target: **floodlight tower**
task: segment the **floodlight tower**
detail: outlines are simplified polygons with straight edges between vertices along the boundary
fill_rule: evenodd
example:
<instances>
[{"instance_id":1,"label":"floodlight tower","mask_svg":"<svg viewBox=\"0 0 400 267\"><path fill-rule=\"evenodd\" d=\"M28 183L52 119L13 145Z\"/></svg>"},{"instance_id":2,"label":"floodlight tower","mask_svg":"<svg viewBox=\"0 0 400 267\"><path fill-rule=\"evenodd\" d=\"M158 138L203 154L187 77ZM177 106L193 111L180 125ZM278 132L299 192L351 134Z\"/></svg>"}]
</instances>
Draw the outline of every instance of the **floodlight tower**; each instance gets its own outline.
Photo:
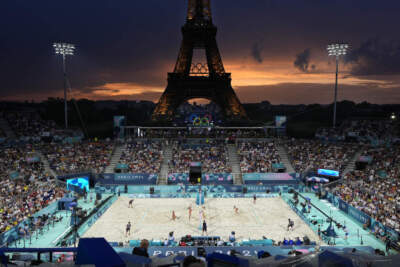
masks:
<instances>
[{"instance_id":1,"label":"floodlight tower","mask_svg":"<svg viewBox=\"0 0 400 267\"><path fill-rule=\"evenodd\" d=\"M346 55L349 45L347 44L331 44L327 46L328 55L331 56L335 56L336 58L336 73L335 86L334 101L334 105L333 124L333 128L337 127L336 126L336 111L337 97L338 77L338 75L339 57L342 56Z\"/></svg>"},{"instance_id":2,"label":"floodlight tower","mask_svg":"<svg viewBox=\"0 0 400 267\"><path fill-rule=\"evenodd\" d=\"M74 55L75 46L74 44L62 43L54 43L53 46L55 50L55 54L60 55L62 55L63 62L63 66L64 86L64 103L65 127L67 130L68 126L68 121L67 100L67 84L66 63L66 56L70 56Z\"/></svg>"}]
</instances>

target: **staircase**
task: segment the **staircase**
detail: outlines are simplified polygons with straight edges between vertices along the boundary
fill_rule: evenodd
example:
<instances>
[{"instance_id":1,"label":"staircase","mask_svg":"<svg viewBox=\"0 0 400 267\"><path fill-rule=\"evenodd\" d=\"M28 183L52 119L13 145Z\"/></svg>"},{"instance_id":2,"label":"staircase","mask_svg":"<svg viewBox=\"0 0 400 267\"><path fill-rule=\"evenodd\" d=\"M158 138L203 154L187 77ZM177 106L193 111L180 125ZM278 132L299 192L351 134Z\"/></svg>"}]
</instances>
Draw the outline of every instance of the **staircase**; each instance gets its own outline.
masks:
<instances>
[{"instance_id":1,"label":"staircase","mask_svg":"<svg viewBox=\"0 0 400 267\"><path fill-rule=\"evenodd\" d=\"M232 170L233 178L233 182L235 185L239 185L243 184L242 175L240 165L240 157L239 159L237 148L235 144L228 144L227 146L228 158L228 162L230 165Z\"/></svg>"},{"instance_id":2,"label":"staircase","mask_svg":"<svg viewBox=\"0 0 400 267\"><path fill-rule=\"evenodd\" d=\"M158 176L157 185L167 185L167 179L169 170L169 166L168 163L172 161L172 157L173 149L171 144L163 144L163 160L161 164L160 171Z\"/></svg>"},{"instance_id":3,"label":"staircase","mask_svg":"<svg viewBox=\"0 0 400 267\"><path fill-rule=\"evenodd\" d=\"M119 161L121 157L121 155L125 146L126 145L116 144L116 146L114 150L113 154L110 161L110 164L106 167L105 172L106 173L114 173L114 170Z\"/></svg>"},{"instance_id":4,"label":"staircase","mask_svg":"<svg viewBox=\"0 0 400 267\"><path fill-rule=\"evenodd\" d=\"M344 170L342 175L341 176L343 177L348 173L355 170L356 167L355 164L358 158L361 156L362 150L358 150L360 151L357 151L351 161L349 161L349 162L346 166Z\"/></svg>"},{"instance_id":5,"label":"staircase","mask_svg":"<svg viewBox=\"0 0 400 267\"><path fill-rule=\"evenodd\" d=\"M278 145L277 147L278 155L279 155L281 159L281 163L283 163L286 168L286 172L289 173L295 173L295 171L291 163L290 162L288 155L285 148L281 145Z\"/></svg>"},{"instance_id":6,"label":"staircase","mask_svg":"<svg viewBox=\"0 0 400 267\"><path fill-rule=\"evenodd\" d=\"M46 174L47 173L50 173L52 176L57 177L57 175L54 171L54 170L51 169L49 163L47 159L42 153L41 151L37 151L37 153L40 158L41 162L42 162L45 169Z\"/></svg>"},{"instance_id":7,"label":"staircase","mask_svg":"<svg viewBox=\"0 0 400 267\"><path fill-rule=\"evenodd\" d=\"M11 138L12 139L16 138L16 136L14 132L11 128L9 124L4 118L0 118L0 129L2 129L5 134L7 138Z\"/></svg>"}]
</instances>

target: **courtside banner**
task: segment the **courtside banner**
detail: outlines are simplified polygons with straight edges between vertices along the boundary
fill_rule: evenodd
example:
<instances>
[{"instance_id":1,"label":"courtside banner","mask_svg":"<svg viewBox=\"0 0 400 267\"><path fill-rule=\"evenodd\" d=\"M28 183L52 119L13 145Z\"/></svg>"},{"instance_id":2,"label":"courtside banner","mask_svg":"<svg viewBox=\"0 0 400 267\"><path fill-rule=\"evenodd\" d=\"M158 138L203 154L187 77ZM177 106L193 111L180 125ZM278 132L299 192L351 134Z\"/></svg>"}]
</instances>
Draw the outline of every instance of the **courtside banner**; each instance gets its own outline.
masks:
<instances>
[{"instance_id":1,"label":"courtside banner","mask_svg":"<svg viewBox=\"0 0 400 267\"><path fill-rule=\"evenodd\" d=\"M246 173L244 174L243 175L243 179L246 181L289 181L296 180L288 173Z\"/></svg>"},{"instance_id":2,"label":"courtside banner","mask_svg":"<svg viewBox=\"0 0 400 267\"><path fill-rule=\"evenodd\" d=\"M154 174L136 173L130 173L128 174L114 174L114 182L117 184L156 184L157 179L158 175Z\"/></svg>"},{"instance_id":3,"label":"courtside banner","mask_svg":"<svg viewBox=\"0 0 400 267\"><path fill-rule=\"evenodd\" d=\"M266 184L271 185L284 185L282 184L294 185L299 183L300 182L293 177L293 176L288 173L246 173L242 176L245 184L255 184L262 185Z\"/></svg>"}]
</instances>

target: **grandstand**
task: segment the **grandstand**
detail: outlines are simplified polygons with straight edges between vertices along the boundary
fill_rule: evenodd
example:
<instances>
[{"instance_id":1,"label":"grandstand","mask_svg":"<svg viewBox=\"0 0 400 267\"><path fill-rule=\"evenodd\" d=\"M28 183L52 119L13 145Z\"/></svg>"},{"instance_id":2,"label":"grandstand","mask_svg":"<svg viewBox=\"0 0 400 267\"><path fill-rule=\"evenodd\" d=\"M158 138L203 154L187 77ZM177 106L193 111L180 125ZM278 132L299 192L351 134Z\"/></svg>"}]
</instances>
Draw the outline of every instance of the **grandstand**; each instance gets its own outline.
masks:
<instances>
[{"instance_id":1,"label":"grandstand","mask_svg":"<svg viewBox=\"0 0 400 267\"><path fill-rule=\"evenodd\" d=\"M153 72L157 67L165 69L165 61L152 45L139 42L158 35L154 28L159 18L168 23L166 12L172 6L175 13L183 11L170 4L151 4L152 15L151 30L144 28L145 22L126 19L133 14L135 19L149 16L138 9L136 13L123 9L124 1L117 1L118 13L110 3L103 11L99 0L87 19L95 24L96 30L87 26L78 15L67 23L79 21L79 28L56 27L57 19L41 19L39 28L33 19L42 17L24 5L24 12L11 12L7 20L18 17L17 27L29 23L23 30L40 29L42 34L21 34L19 28L4 27L11 33L4 36L27 36L38 44L49 43L42 36L90 37L80 44L81 57L73 65L81 77L71 86L65 58L73 55L75 44L53 43L57 55L62 55L64 99L59 98L50 77L33 77L41 73L55 74L49 68L49 59L30 57L27 69L9 59L3 76L8 76L18 65L18 77L32 88L23 92L15 80L2 83L8 91L17 90L5 98L36 96L30 91L37 90L43 98L47 89L52 96L42 102L0 102L0 266L90 266L113 267L136 266L191 267L206 266L399 266L400 254L400 125L397 117L399 105L380 105L342 101L344 109L337 113L337 82L335 89L335 105L276 105L269 102L242 104L232 85L240 85L239 96L250 91L259 100L258 92L303 86L303 99L311 103L311 87L327 89L329 83L325 75L330 64L320 62L322 56L307 49L296 55L294 65L287 55L294 56L290 42L269 51L268 57L275 59L282 70L289 61L292 68L283 75L288 82L280 84L274 80L279 74L266 72L273 64L263 62L268 47L255 42L250 51L230 59L230 65L243 72L236 76L226 71L217 44L217 29L212 19L211 0L189 0L185 23L181 29L183 38L175 66L167 76L165 93L159 92L159 77ZM394 40L380 50L379 38L364 42L346 61L346 75L338 74L339 59L349 47L346 43L329 46L329 54L336 56L336 78L348 77L346 88L354 89L371 84L374 90L391 91L399 80L385 80L398 60L398 46ZM121 49L116 54L109 53L113 47L124 48L127 35L115 22L112 12L117 14L130 30L133 24L146 31L146 36L135 35L138 49L133 54ZM91 53L85 50L98 36L113 40L113 44L101 44ZM288 4L291 18L307 17L301 3L295 8ZM259 15L251 24L245 23L243 28L251 34L259 30ZM277 12L280 0L269 3L279 20L271 25L282 24L283 17ZM164 38L174 36L164 24L166 35L154 44L169 49ZM124 54L128 61L140 64L115 67L115 59L121 60ZM95 100L109 96L120 100L91 101L90 92ZM43 3L40 8L51 14L56 10ZM242 45L233 41L231 55ZM250 18L237 13L234 22ZM33 69L43 61L47 71ZM198 49L206 56L197 63ZM297 38L316 40L299 32ZM106 58L94 61L91 57L105 54ZM333 127L328 119L334 106ZM115 29L116 36L107 33L107 27ZM55 4L68 14L67 5ZM284 60L276 55L281 49L285 54ZM135 100L143 95L152 101ZM136 3L136 8L143 7L146 1ZM320 77L317 83L308 82L315 77ZM224 42L234 40L226 34ZM5 48L14 43L6 39ZM325 25L313 18L311 23ZM46 83L43 90L39 88L40 82ZM195 103L199 98L208 104ZM327 15L326 21L337 21ZM159 93L161 99L152 103ZM236 1L245 7L246 1ZM17 53L3 51L15 57Z\"/></svg>"},{"instance_id":2,"label":"grandstand","mask_svg":"<svg viewBox=\"0 0 400 267\"><path fill-rule=\"evenodd\" d=\"M103 238L121 255L139 244L142 239L150 240L149 251L155 263L166 249L189 252L192 247L205 247L209 252L230 249L241 251L251 260L262 250L277 255L296 244L297 250L313 254L316 248L324 250L353 248L369 253L374 249L396 255L399 226L397 186L399 145L394 144L390 147L363 144L360 150L358 143L332 143L321 140L308 140L236 137L220 140L208 137L187 139L172 136L162 141L158 138L131 138L125 142L108 140L83 141L76 139L71 143L63 144L55 138L51 143L43 142L26 143L2 150L0 166L3 174L1 185L1 244L10 251L20 248L66 248L63 254L68 255L70 248L92 238ZM345 174L339 180L335 177L321 176L334 182L326 187L306 180L321 168L337 170L341 173L352 164L354 170ZM190 167L192 162L201 162L201 185L194 185L189 181ZM168 185L161 185L158 181L162 166L166 161L168 172ZM282 163L281 155L291 160L285 164L293 164L295 173L285 173L286 166ZM240 172L241 182L234 183L232 172L234 168ZM81 188L81 179L87 179L89 190ZM208 226L207 233L202 232L202 220L206 220ZM289 217L294 223L294 230L287 231ZM51 257L53 261L63 255L55 250ZM127 222L131 222L131 232L128 236L125 231ZM108 168L116 154L118 158L113 169ZM230 159L236 152L239 160L234 164ZM196 205L200 195L204 200L204 205ZM390 249L386 250L387 238L392 240ZM231 240L231 232L235 232L235 241ZM170 156L166 155L166 147L172 152ZM169 236L169 232L174 232L173 242ZM278 145L286 148L278 153ZM189 221L189 206L193 210ZM358 160L351 161L358 154ZM78 185L71 188L70 183Z\"/></svg>"},{"instance_id":3,"label":"grandstand","mask_svg":"<svg viewBox=\"0 0 400 267\"><path fill-rule=\"evenodd\" d=\"M29 132L35 136L17 144L4 143L0 157L1 169L1 244L10 249L39 247L48 248L70 247L88 238L104 238L119 253L127 251L144 239L150 240L150 250L155 255L165 248L176 248L206 246L208 250L229 247L236 249L252 247L255 251L273 251L278 254L285 250L285 245L296 244L311 253L317 247L331 247L354 248L365 251L371 248L395 254L399 229L398 176L399 146L392 135L392 146L373 141L366 145L365 139L333 141L322 140L280 139L269 137L256 138L258 130L229 130L223 138L211 138L208 132L199 132L191 138L181 138L182 132L168 132L168 138L153 137L128 137L126 141L100 140L84 140L52 131L45 135L34 127L55 127L52 123L21 113L18 117L19 125L12 128L17 139ZM309 177L317 175L320 169L337 170L342 177L319 176L333 183L323 187ZM201 185L193 185L189 178L193 162L201 163ZM168 175L167 184L160 183L162 166ZM294 221L294 230L287 231L288 218ZM127 222L131 221L131 235L126 235L125 230ZM201 218L207 222L208 232L203 233ZM387 139L389 135L374 135L370 136ZM168 234L174 231L174 241L169 240ZM388 237L391 241L391 249L386 250ZM199 197L204 199L204 205L197 205ZM295 173L284 173L288 166ZM235 232L235 240L231 242L231 232ZM53 260L61 256L54 251ZM189 206L193 212L189 221ZM186 236L201 237L192 240Z\"/></svg>"}]
</instances>

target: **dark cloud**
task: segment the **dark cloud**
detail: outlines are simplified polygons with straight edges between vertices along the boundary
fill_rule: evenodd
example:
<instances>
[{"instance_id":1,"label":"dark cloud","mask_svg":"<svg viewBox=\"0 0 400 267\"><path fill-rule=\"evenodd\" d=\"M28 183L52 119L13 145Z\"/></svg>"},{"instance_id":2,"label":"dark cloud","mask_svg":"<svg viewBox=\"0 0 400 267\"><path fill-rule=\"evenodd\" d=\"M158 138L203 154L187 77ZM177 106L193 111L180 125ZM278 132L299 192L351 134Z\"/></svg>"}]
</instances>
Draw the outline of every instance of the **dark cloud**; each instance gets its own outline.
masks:
<instances>
[{"instance_id":1,"label":"dark cloud","mask_svg":"<svg viewBox=\"0 0 400 267\"><path fill-rule=\"evenodd\" d=\"M273 104L311 104L315 103L324 104L329 104L333 102L334 88L334 84L304 83L282 83L273 85L245 86L236 87L235 90L242 103L257 103L266 100L270 101ZM390 88L383 88L373 83L367 83L358 85L339 84L338 93L338 101L351 100L358 103L365 101L378 104L387 104L400 103L400 94L398 93L400 89L400 85Z\"/></svg>"},{"instance_id":2,"label":"dark cloud","mask_svg":"<svg viewBox=\"0 0 400 267\"><path fill-rule=\"evenodd\" d=\"M370 38L364 42L357 48L351 49L345 59L347 63L351 63L351 74L356 76L383 75L387 75L400 74L400 41L396 40L387 41L379 38Z\"/></svg>"},{"instance_id":3,"label":"dark cloud","mask_svg":"<svg viewBox=\"0 0 400 267\"><path fill-rule=\"evenodd\" d=\"M308 72L309 68L311 52L311 50L312 49L308 48L296 55L296 58L294 62L294 66L298 69L303 72ZM315 70L315 66L314 64L314 68Z\"/></svg>"},{"instance_id":4,"label":"dark cloud","mask_svg":"<svg viewBox=\"0 0 400 267\"><path fill-rule=\"evenodd\" d=\"M75 91L90 94L90 88L99 88L108 83L131 83L148 87L166 87L167 72L173 70L182 38L180 29L185 21L185 16L187 1L171 1L159 0L131 1L87 0L83 1L51 0L34 1L30 0L2 1L0 23L3 27L0 36L0 71L1 75L0 92L0 99L15 97L22 100L31 98L42 99L46 96L62 96L63 87L61 59L53 54L51 44L55 41L71 42L77 45L76 55L68 59L67 66L71 84ZM217 38L220 51L225 64L232 62L248 67L249 60L271 65L292 62L292 55L300 48L312 48L312 61L307 68L303 62L300 67L314 73L319 69L313 67L314 60L331 40L346 40L354 44L359 43L371 36L379 35L387 39L393 38L398 31L398 11L400 7L400 0L386 0L384 4L375 0L365 0L356 5L349 5L349 0L325 1L294 0L280 1L248 1L214 0L212 4L213 21L218 28ZM354 73L393 73L389 66L394 66L386 55L383 60L373 60L363 53L351 59ZM364 61L379 63L380 69L374 70ZM319 94L314 94L313 98L318 102ZM391 79L390 75L386 75L387 81ZM156 95L142 96L152 98Z\"/></svg>"},{"instance_id":5,"label":"dark cloud","mask_svg":"<svg viewBox=\"0 0 400 267\"><path fill-rule=\"evenodd\" d=\"M251 50L251 54L254 59L259 63L261 63L263 62L263 58L261 54L262 52L262 48L260 44L256 42L257 43L254 43Z\"/></svg>"}]
</instances>

